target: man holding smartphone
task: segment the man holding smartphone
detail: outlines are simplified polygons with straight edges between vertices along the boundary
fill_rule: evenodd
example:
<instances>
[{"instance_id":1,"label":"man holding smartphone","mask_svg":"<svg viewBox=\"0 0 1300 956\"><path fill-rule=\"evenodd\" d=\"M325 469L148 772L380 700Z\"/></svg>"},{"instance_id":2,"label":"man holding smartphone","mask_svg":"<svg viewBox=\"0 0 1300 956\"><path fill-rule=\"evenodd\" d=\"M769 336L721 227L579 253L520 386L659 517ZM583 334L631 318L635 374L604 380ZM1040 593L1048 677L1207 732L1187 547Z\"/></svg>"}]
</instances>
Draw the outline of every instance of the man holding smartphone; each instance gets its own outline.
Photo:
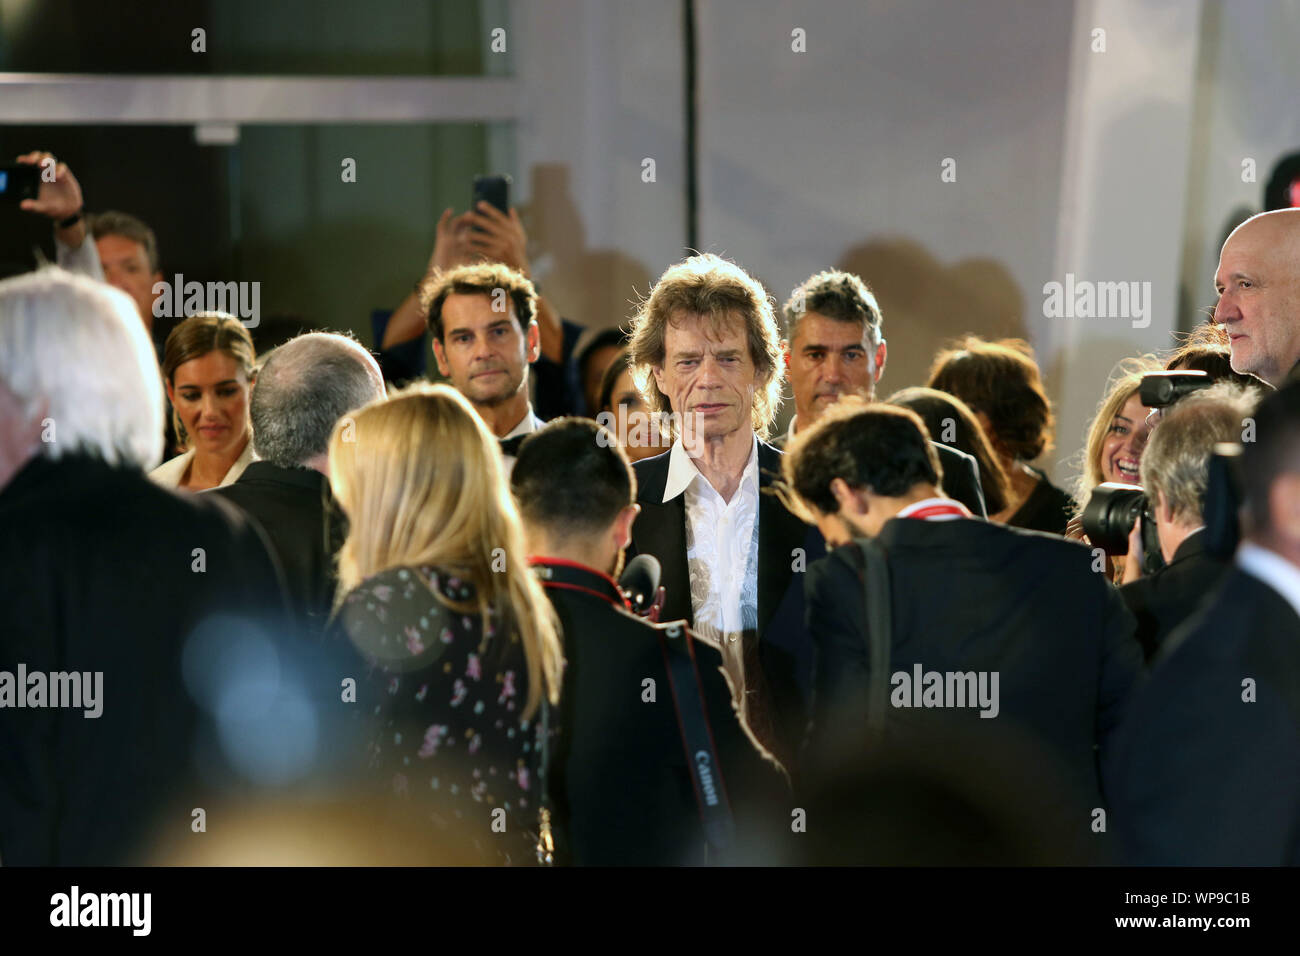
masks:
<instances>
[{"instance_id":1,"label":"man holding smartphone","mask_svg":"<svg viewBox=\"0 0 1300 956\"><path fill-rule=\"evenodd\" d=\"M19 209L48 217L53 223L56 246L57 264L70 271L86 275L102 281L104 277L100 262L93 243L86 244L87 230L83 210L83 198L79 183L66 163L59 162L49 152L33 151L15 158L18 164L37 166L39 178L38 197L21 200ZM52 166L53 181L46 179Z\"/></svg>"},{"instance_id":2,"label":"man holding smartphone","mask_svg":"<svg viewBox=\"0 0 1300 956\"><path fill-rule=\"evenodd\" d=\"M427 267L426 277L458 266L482 262L503 264L531 281L531 268L527 254L527 236L516 209L511 208L506 212L480 198L471 209L458 215L450 208L444 210L437 223L435 245ZM536 370L538 407L544 417L579 411L575 403L579 401L580 389L570 360L583 327L560 317L545 297L539 294L536 298L536 317L539 345ZM387 352L419 338L426 329L426 317L420 303L419 290L423 278L392 314L384 330L379 350Z\"/></svg>"},{"instance_id":3,"label":"man holding smartphone","mask_svg":"<svg viewBox=\"0 0 1300 956\"><path fill-rule=\"evenodd\" d=\"M166 329L154 330L154 284L163 280L154 233L142 220L122 212L85 213L82 192L78 181L66 163L59 162L48 152L34 151L16 158L16 162L40 169L39 190L36 198L22 200L19 209L46 216L53 221L57 264L69 271L105 282L127 293L135 303L142 322L154 338L155 351L160 354ZM46 179L53 168L53 180Z\"/></svg>"}]
</instances>

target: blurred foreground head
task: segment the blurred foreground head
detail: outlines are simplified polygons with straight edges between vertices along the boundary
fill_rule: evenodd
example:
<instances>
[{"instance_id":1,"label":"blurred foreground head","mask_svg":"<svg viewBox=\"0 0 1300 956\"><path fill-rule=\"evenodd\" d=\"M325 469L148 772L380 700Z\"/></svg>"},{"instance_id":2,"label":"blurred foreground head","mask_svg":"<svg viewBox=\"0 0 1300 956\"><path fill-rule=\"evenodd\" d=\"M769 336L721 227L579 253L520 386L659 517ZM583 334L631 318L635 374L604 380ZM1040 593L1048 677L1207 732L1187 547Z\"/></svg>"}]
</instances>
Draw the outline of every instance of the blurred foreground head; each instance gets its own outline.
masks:
<instances>
[{"instance_id":1,"label":"blurred foreground head","mask_svg":"<svg viewBox=\"0 0 1300 956\"><path fill-rule=\"evenodd\" d=\"M40 454L53 459L75 454L90 455L111 464L148 470L160 461L163 441L163 393L154 351L130 298L105 284L52 267L0 282L0 486L29 459Z\"/></svg>"},{"instance_id":2,"label":"blurred foreground head","mask_svg":"<svg viewBox=\"0 0 1300 956\"><path fill-rule=\"evenodd\" d=\"M772 835L770 842L780 858L761 861L791 865L980 866L1090 865L1108 860L1110 853L1103 808L1091 808L1062 786L1060 769L1049 753L1024 735L976 721L974 730L939 719L920 718L901 736L878 745L859 733L847 731L810 765L798 803L806 812L802 833Z\"/></svg>"}]
</instances>

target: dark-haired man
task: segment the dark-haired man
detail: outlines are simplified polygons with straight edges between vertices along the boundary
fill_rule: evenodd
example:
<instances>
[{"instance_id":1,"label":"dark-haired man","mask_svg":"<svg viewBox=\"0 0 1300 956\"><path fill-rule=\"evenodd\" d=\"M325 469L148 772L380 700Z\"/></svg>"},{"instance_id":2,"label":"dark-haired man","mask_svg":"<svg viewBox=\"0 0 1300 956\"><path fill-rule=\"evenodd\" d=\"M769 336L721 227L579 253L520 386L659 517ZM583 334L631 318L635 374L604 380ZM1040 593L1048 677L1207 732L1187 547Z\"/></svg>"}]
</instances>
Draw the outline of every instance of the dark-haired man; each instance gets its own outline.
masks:
<instances>
[{"instance_id":1,"label":"dark-haired man","mask_svg":"<svg viewBox=\"0 0 1300 956\"><path fill-rule=\"evenodd\" d=\"M783 465L795 501L817 523L833 552L809 566L806 582L809 627L816 645L814 726L810 749L814 761L840 727L864 723L872 692L865 595L865 557L854 538L874 538L886 555L892 629L889 639L888 725L901 726L917 715L910 708L974 719L974 726L1029 734L1056 756L1068 787L1088 809L1101 805L1095 750L1105 745L1142 663L1131 616L1103 576L1090 571L1090 553L1078 543L974 520L963 506L940 493L941 469L918 416L909 410L845 399L794 440Z\"/></svg>"},{"instance_id":2,"label":"dark-haired man","mask_svg":"<svg viewBox=\"0 0 1300 956\"><path fill-rule=\"evenodd\" d=\"M688 759L678 708L690 707L693 685L703 692L706 722L720 762L709 778L741 818L738 836L745 838L744 808L780 793L779 772L749 739L732 704L719 653L676 624L653 625L630 613L616 582L639 508L635 502L636 479L626 456L610 433L586 419L568 418L552 423L524 440L510 481L524 520L531 559L558 614L564 636L566 665L560 717L561 738L552 763L551 791L564 846L578 865L669 865L704 861L705 837L690 767L699 762L698 750ZM684 665L670 676L670 655ZM694 678L682 683L682 669Z\"/></svg>"},{"instance_id":3,"label":"dark-haired man","mask_svg":"<svg viewBox=\"0 0 1300 956\"><path fill-rule=\"evenodd\" d=\"M531 280L504 264L487 262L473 265L464 265L433 275L422 287L421 296L432 338L432 347L439 370L470 402L486 425L501 441L510 468L520 440L543 424L532 410L528 390L529 365L537 360L540 350L539 328L536 320L537 294Z\"/></svg>"},{"instance_id":4,"label":"dark-haired man","mask_svg":"<svg viewBox=\"0 0 1300 956\"><path fill-rule=\"evenodd\" d=\"M788 371L796 409L785 434L773 442L782 449L801 427L811 425L844 395L857 395L871 402L885 366L888 348L883 335L883 318L876 298L858 275L830 269L811 276L797 287L782 309L787 337L783 344L785 366ZM986 515L977 462L973 457L957 449L934 442L945 474L945 491L981 518Z\"/></svg>"},{"instance_id":5,"label":"dark-haired man","mask_svg":"<svg viewBox=\"0 0 1300 956\"><path fill-rule=\"evenodd\" d=\"M156 238L151 228L137 217L121 212L85 213L80 183L66 163L58 162L49 152L36 151L17 157L18 163L41 166L42 174L37 198L23 201L20 206L23 210L47 216L53 223L58 264L72 272L103 281L127 293L132 299L147 330L154 334L154 283L163 281ZM155 334L155 351L161 353L161 339Z\"/></svg>"},{"instance_id":6,"label":"dark-haired man","mask_svg":"<svg viewBox=\"0 0 1300 956\"><path fill-rule=\"evenodd\" d=\"M1300 865L1300 645L1300 383L1289 383L1263 400L1254 414L1255 441L1242 443L1241 461L1247 528L1234 563L1203 609L1168 636L1147 685L1134 699L1115 749L1112 770L1115 826L1129 862L1147 865L1258 866Z\"/></svg>"}]
</instances>

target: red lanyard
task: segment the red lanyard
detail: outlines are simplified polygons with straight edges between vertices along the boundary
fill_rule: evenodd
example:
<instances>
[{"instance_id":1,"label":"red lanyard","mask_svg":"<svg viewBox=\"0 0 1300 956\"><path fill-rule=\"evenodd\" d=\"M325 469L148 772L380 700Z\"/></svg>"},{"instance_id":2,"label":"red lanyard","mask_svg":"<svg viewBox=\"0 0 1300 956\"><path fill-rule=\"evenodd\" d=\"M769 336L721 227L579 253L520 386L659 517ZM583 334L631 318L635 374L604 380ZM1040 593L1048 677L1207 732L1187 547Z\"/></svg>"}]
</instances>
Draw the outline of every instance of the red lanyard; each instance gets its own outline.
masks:
<instances>
[{"instance_id":1,"label":"red lanyard","mask_svg":"<svg viewBox=\"0 0 1300 956\"><path fill-rule=\"evenodd\" d=\"M927 520L932 518L949 516L956 517L968 517L968 512L959 504L937 504L923 507L909 513L904 517Z\"/></svg>"}]
</instances>

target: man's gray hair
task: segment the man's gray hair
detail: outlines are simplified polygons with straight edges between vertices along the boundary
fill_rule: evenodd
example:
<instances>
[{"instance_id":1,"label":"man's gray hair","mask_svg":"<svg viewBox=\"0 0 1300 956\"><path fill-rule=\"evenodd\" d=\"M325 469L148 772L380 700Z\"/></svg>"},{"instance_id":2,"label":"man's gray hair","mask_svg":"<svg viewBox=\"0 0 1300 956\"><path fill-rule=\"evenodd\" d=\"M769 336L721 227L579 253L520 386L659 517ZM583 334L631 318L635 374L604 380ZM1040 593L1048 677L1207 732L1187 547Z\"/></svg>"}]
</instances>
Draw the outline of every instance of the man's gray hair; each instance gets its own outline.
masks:
<instances>
[{"instance_id":1,"label":"man's gray hair","mask_svg":"<svg viewBox=\"0 0 1300 956\"><path fill-rule=\"evenodd\" d=\"M1195 525L1203 524L1203 510L1208 478L1209 461L1215 445L1222 442L1238 443L1253 430L1252 415L1263 394L1261 389L1220 382L1189 395L1167 410L1152 432L1143 452L1140 465L1141 482L1154 509L1162 493L1176 523Z\"/></svg>"},{"instance_id":2,"label":"man's gray hair","mask_svg":"<svg viewBox=\"0 0 1300 956\"><path fill-rule=\"evenodd\" d=\"M52 266L0 282L0 382L20 399L25 414L44 423L39 453L53 459L76 453L90 454L110 464L152 469L162 456L165 400L157 357L133 301L124 293L105 284Z\"/></svg>"},{"instance_id":3,"label":"man's gray hair","mask_svg":"<svg viewBox=\"0 0 1300 956\"><path fill-rule=\"evenodd\" d=\"M276 348L261 368L252 391L250 407L255 452L259 458L284 468L301 467L328 450L329 439L337 422L347 414L385 396L383 377L372 356L356 341L338 333L308 332Z\"/></svg>"}]
</instances>

